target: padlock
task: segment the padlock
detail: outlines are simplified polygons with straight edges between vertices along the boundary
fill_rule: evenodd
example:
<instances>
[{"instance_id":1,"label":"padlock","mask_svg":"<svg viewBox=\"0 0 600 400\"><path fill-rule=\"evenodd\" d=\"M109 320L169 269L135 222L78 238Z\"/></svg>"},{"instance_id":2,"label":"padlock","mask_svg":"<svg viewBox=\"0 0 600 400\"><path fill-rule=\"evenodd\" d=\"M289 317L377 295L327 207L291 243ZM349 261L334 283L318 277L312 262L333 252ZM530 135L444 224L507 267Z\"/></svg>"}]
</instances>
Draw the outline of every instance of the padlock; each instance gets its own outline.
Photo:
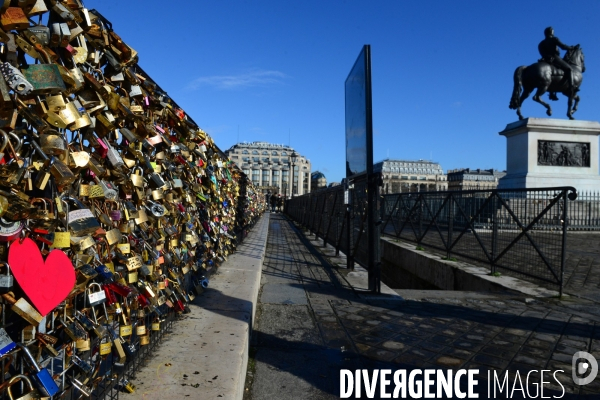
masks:
<instances>
[{"instance_id":1,"label":"padlock","mask_svg":"<svg viewBox=\"0 0 600 400\"><path fill-rule=\"evenodd\" d=\"M121 384L124 390L129 393L134 393L136 389L136 387L128 380L124 379Z\"/></svg>"},{"instance_id":2,"label":"padlock","mask_svg":"<svg viewBox=\"0 0 600 400\"><path fill-rule=\"evenodd\" d=\"M101 226L90 209L86 208L77 198L69 197L65 199L68 203L72 203L77 209L73 210L70 209L67 216L68 226L75 236L81 236L93 233Z\"/></svg>"},{"instance_id":3,"label":"padlock","mask_svg":"<svg viewBox=\"0 0 600 400\"><path fill-rule=\"evenodd\" d=\"M145 187L144 186L143 172L142 168L138 166L139 167L134 167L132 171L129 176L130 180L134 186L141 188Z\"/></svg>"},{"instance_id":4,"label":"padlock","mask_svg":"<svg viewBox=\"0 0 600 400\"><path fill-rule=\"evenodd\" d=\"M0 328L0 357L3 357L10 352L16 348L16 345L8 335L4 328Z\"/></svg>"},{"instance_id":5,"label":"padlock","mask_svg":"<svg viewBox=\"0 0 600 400\"><path fill-rule=\"evenodd\" d=\"M116 202L118 198L118 187L117 187L111 183L104 180L100 180L99 178L95 176L94 179L98 186L102 188L103 193L105 200L105 201L112 202Z\"/></svg>"},{"instance_id":6,"label":"padlock","mask_svg":"<svg viewBox=\"0 0 600 400\"><path fill-rule=\"evenodd\" d=\"M130 254L131 250L129 241L128 237L123 235L120 241L118 245L117 243L117 249L123 254Z\"/></svg>"},{"instance_id":7,"label":"padlock","mask_svg":"<svg viewBox=\"0 0 600 400\"><path fill-rule=\"evenodd\" d=\"M147 200L146 203L145 207L154 217L158 218L162 217L166 214L166 210L162 205L150 200Z\"/></svg>"},{"instance_id":8,"label":"padlock","mask_svg":"<svg viewBox=\"0 0 600 400\"><path fill-rule=\"evenodd\" d=\"M36 382L39 389L44 395L48 396L52 396L56 394L59 390L59 388L54 381L52 377L47 369L41 369L35 361L28 348L18 342L16 346L20 347L26 357L23 357L28 360L31 367L36 371L33 373L34 381Z\"/></svg>"},{"instance_id":9,"label":"padlock","mask_svg":"<svg viewBox=\"0 0 600 400\"><path fill-rule=\"evenodd\" d=\"M112 221L120 221L123 217L121 209L119 209L120 205L120 203L112 203L110 206L109 215Z\"/></svg>"},{"instance_id":10,"label":"padlock","mask_svg":"<svg viewBox=\"0 0 600 400\"><path fill-rule=\"evenodd\" d=\"M5 265L6 267L6 272L4 275L0 275L0 294L3 293L7 293L13 288L14 282L14 278L10 273L10 267L8 263L6 262L0 262L0 265ZM0 352L1 353L1 349Z\"/></svg>"},{"instance_id":11,"label":"padlock","mask_svg":"<svg viewBox=\"0 0 600 400\"><path fill-rule=\"evenodd\" d=\"M88 299L88 304L92 307L106 302L106 296L105 292L99 284L95 282L91 282L86 290L87 295ZM92 292L92 287L98 287L98 291Z\"/></svg>"},{"instance_id":12,"label":"padlock","mask_svg":"<svg viewBox=\"0 0 600 400\"><path fill-rule=\"evenodd\" d=\"M30 82L33 87L31 94L37 95L46 94L57 94L66 91L66 88L57 65L53 64L31 64L21 69L23 75L28 82Z\"/></svg>"},{"instance_id":13,"label":"padlock","mask_svg":"<svg viewBox=\"0 0 600 400\"><path fill-rule=\"evenodd\" d=\"M41 322L43 318L41 314L30 304L23 298L21 298L17 301L14 297L14 293L10 292L2 295L1 296L7 303L11 305L11 309L20 316L31 324L37 326Z\"/></svg>"},{"instance_id":14,"label":"padlock","mask_svg":"<svg viewBox=\"0 0 600 400\"><path fill-rule=\"evenodd\" d=\"M7 390L10 400L15 400L12 394L11 387L20 380L24 381L29 390L22 396L16 399L17 400L29 400L40 399L41 397L40 393L35 389L33 387L30 379L26 376L21 374L17 374L12 377L8 382Z\"/></svg>"}]
</instances>

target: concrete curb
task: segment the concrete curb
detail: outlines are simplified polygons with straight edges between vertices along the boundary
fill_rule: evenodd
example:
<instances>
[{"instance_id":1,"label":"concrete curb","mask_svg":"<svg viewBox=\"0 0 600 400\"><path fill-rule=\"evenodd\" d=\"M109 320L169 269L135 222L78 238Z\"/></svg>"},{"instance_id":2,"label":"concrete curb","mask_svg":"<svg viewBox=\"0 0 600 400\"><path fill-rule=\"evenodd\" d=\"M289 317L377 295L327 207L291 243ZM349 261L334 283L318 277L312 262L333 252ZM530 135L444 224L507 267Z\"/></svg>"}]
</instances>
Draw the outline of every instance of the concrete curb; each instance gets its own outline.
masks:
<instances>
[{"instance_id":1,"label":"concrete curb","mask_svg":"<svg viewBox=\"0 0 600 400\"><path fill-rule=\"evenodd\" d=\"M411 275L439 290L454 290L488 292L504 292L531 297L550 298L558 298L559 292L554 290L546 289L528 281L505 275L497 277L490 276L488 269L476 266L460 261L444 261L440 256L423 251L416 251L414 244L407 244L389 237L381 237L382 251L382 274L386 275L388 279L395 279L394 274L402 273ZM397 281L403 279L398 277Z\"/></svg>"},{"instance_id":2,"label":"concrete curb","mask_svg":"<svg viewBox=\"0 0 600 400\"><path fill-rule=\"evenodd\" d=\"M218 270L211 280L209 288L190 305L191 313L186 315L174 325L174 334L167 336L167 340L158 347L155 354L137 374L133 382L137 387L136 392L126 397L145 399L183 398L194 399L210 399L219 398L241 400L243 396L246 372L248 361L250 337L253 328L269 224L269 214L264 214L252 229L242 244Z\"/></svg>"}]
</instances>

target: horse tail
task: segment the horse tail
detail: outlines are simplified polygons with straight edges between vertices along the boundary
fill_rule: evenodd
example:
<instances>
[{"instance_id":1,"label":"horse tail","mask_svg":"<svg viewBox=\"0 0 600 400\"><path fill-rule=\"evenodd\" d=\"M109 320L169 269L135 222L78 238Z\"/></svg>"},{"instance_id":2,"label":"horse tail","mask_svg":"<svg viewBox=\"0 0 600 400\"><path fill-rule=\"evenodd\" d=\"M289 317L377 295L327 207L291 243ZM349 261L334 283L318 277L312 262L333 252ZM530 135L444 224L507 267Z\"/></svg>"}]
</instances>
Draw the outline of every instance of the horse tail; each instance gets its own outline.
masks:
<instances>
[{"instance_id":1,"label":"horse tail","mask_svg":"<svg viewBox=\"0 0 600 400\"><path fill-rule=\"evenodd\" d=\"M514 75L514 86L509 106L510 109L518 109L521 95L522 91L522 73L526 66L520 66L515 70Z\"/></svg>"}]
</instances>

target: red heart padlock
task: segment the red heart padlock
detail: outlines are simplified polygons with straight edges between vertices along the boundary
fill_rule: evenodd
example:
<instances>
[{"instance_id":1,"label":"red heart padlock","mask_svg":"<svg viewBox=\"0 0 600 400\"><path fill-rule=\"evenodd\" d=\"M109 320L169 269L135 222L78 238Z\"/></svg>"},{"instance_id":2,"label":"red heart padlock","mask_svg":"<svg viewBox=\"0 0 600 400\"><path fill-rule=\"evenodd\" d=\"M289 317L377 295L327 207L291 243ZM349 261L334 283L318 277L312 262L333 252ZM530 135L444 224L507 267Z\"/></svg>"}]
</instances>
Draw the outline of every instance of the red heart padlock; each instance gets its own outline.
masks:
<instances>
[{"instance_id":1,"label":"red heart padlock","mask_svg":"<svg viewBox=\"0 0 600 400\"><path fill-rule=\"evenodd\" d=\"M69 295L75 284L76 280L75 271L71 261L63 251L56 249L50 252L45 262L37 246L33 240L26 238L21 242L17 240L10 245L8 259L10 269L18 283L37 310L44 316L55 308Z\"/></svg>"}]
</instances>

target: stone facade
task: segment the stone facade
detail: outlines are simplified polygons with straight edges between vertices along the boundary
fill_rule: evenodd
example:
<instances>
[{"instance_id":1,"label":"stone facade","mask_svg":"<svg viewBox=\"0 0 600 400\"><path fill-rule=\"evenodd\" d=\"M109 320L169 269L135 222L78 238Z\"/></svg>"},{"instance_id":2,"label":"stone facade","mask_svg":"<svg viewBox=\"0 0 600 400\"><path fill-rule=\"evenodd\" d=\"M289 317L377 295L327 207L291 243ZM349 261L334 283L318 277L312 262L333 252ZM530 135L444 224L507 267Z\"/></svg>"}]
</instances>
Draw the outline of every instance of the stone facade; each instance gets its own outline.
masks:
<instances>
[{"instance_id":1,"label":"stone facade","mask_svg":"<svg viewBox=\"0 0 600 400\"><path fill-rule=\"evenodd\" d=\"M316 171L311 174L311 192L314 192L320 189L328 187L327 186L327 181L325 176L322 172L318 171Z\"/></svg>"},{"instance_id":2,"label":"stone facade","mask_svg":"<svg viewBox=\"0 0 600 400\"><path fill-rule=\"evenodd\" d=\"M280 193L288 197L301 195L310 192L310 184L311 164L309 159L297 153L296 162L292 165L291 155L295 150L289 146L261 142L242 142L234 145L224 152L252 181L263 193L271 192ZM292 166L294 170L293 179L290 178Z\"/></svg>"},{"instance_id":3,"label":"stone facade","mask_svg":"<svg viewBox=\"0 0 600 400\"><path fill-rule=\"evenodd\" d=\"M498 185L499 179L505 176L507 172L504 172L492 169L474 169L465 168L461 169L448 170L448 190L452 191L469 190L487 190L496 189Z\"/></svg>"},{"instance_id":4,"label":"stone facade","mask_svg":"<svg viewBox=\"0 0 600 400\"><path fill-rule=\"evenodd\" d=\"M382 193L386 194L393 193L410 192L433 191L443 191L447 190L448 184L447 179L440 164L432 161L422 160L414 161L390 159L386 159L373 165L374 172L381 172L383 177L383 184Z\"/></svg>"}]
</instances>

